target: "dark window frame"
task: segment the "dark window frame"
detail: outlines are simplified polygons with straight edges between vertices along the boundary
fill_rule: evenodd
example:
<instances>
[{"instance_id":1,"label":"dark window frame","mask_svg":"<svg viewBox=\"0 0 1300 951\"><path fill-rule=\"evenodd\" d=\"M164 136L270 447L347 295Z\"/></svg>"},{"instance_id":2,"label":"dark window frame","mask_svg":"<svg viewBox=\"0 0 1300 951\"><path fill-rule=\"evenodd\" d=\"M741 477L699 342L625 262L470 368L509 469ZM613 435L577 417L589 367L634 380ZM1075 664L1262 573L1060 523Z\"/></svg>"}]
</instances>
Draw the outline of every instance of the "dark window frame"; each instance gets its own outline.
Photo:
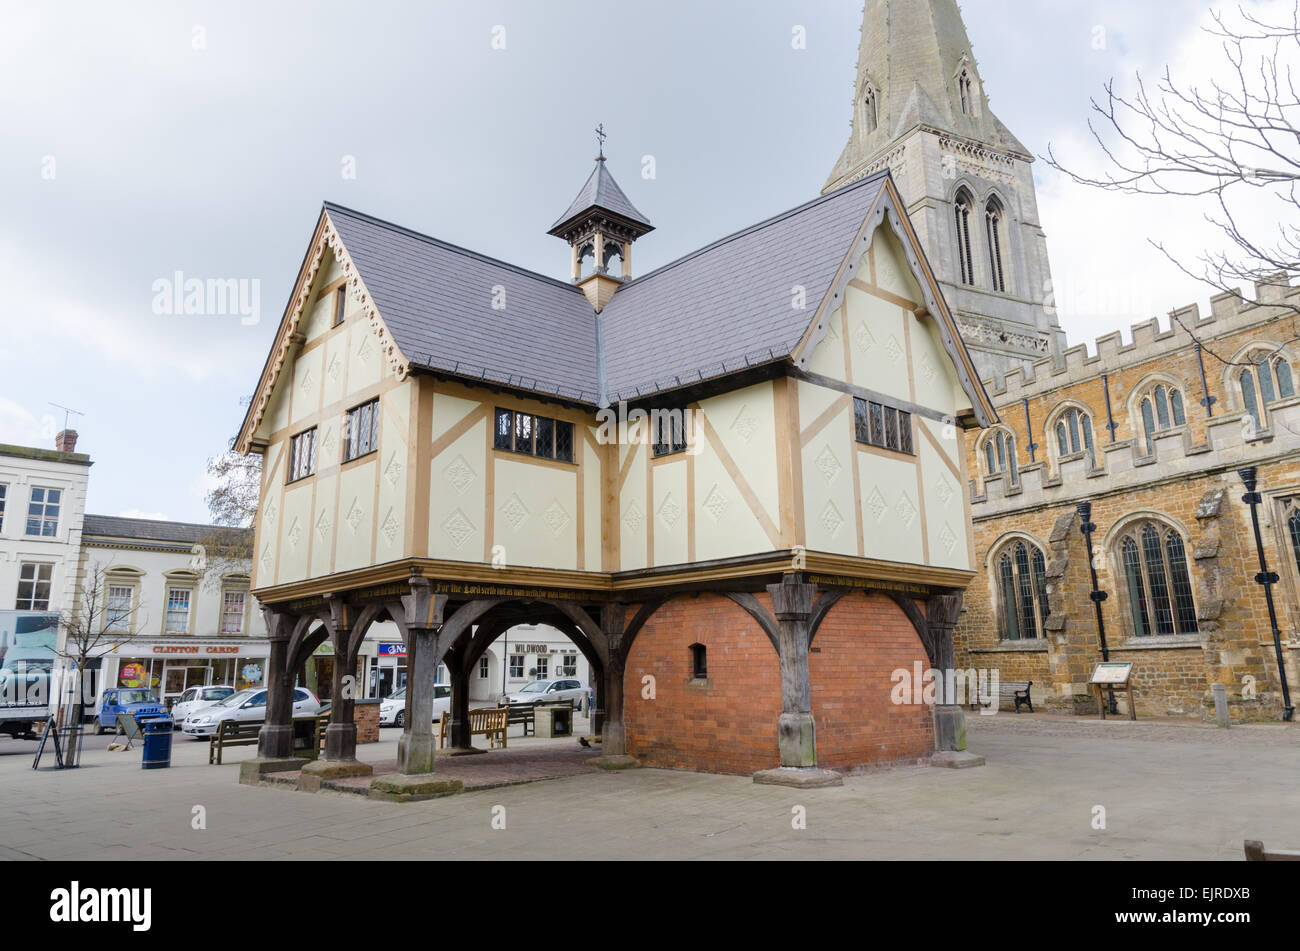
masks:
<instances>
[{"instance_id":1,"label":"dark window frame","mask_svg":"<svg viewBox=\"0 0 1300 951\"><path fill-rule=\"evenodd\" d=\"M707 646L699 643L690 645L691 659L692 679L699 680L708 680Z\"/></svg>"},{"instance_id":2,"label":"dark window frame","mask_svg":"<svg viewBox=\"0 0 1300 951\"><path fill-rule=\"evenodd\" d=\"M689 449L686 420L687 408L659 410L662 415L655 417L655 411L651 411L650 421L652 444L652 458L659 458L684 453ZM665 433L663 427L666 424L669 430Z\"/></svg>"},{"instance_id":3,"label":"dark window frame","mask_svg":"<svg viewBox=\"0 0 1300 951\"><path fill-rule=\"evenodd\" d=\"M856 441L880 449L912 457L916 457L913 414L896 406L854 397L854 425Z\"/></svg>"},{"instance_id":4,"label":"dark window frame","mask_svg":"<svg viewBox=\"0 0 1300 951\"><path fill-rule=\"evenodd\" d=\"M343 462L350 462L378 451L380 405L380 401L377 397L371 400L353 407L347 411L343 444ZM362 417L365 410L369 410L368 422ZM367 430L363 435L360 431L363 427Z\"/></svg>"},{"instance_id":5,"label":"dark window frame","mask_svg":"<svg viewBox=\"0 0 1300 951\"><path fill-rule=\"evenodd\" d=\"M335 327L341 326L345 321L346 299L346 284L337 289L336 296L335 313L332 326Z\"/></svg>"},{"instance_id":6,"label":"dark window frame","mask_svg":"<svg viewBox=\"0 0 1300 951\"><path fill-rule=\"evenodd\" d=\"M318 427L313 426L296 434L290 438L289 457L288 466L286 474L286 484L292 484L301 481L314 475L316 471L318 434ZM302 442L305 437L310 437L307 456L304 464L302 456Z\"/></svg>"},{"instance_id":7,"label":"dark window frame","mask_svg":"<svg viewBox=\"0 0 1300 951\"><path fill-rule=\"evenodd\" d=\"M15 603L15 610L49 611L53 587L53 574L54 564L49 562L21 562L19 568L19 578ZM33 569L31 578L25 577L29 568ZM43 586L44 597L37 596Z\"/></svg>"},{"instance_id":8,"label":"dark window frame","mask_svg":"<svg viewBox=\"0 0 1300 951\"><path fill-rule=\"evenodd\" d=\"M565 420L497 406L493 415L493 450L557 462L575 464L575 424ZM539 451L538 440L543 430L547 435L547 445ZM527 442L526 446L520 447L521 433Z\"/></svg>"}]
</instances>

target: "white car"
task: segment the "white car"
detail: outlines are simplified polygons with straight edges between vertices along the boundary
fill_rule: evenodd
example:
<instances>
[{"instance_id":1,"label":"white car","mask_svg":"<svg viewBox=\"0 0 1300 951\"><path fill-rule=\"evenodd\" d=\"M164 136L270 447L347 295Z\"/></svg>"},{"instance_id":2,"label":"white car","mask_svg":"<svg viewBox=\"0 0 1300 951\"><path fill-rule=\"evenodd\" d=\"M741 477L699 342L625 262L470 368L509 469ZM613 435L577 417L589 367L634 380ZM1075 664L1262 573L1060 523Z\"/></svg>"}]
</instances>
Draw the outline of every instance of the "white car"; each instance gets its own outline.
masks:
<instances>
[{"instance_id":1,"label":"white car","mask_svg":"<svg viewBox=\"0 0 1300 951\"><path fill-rule=\"evenodd\" d=\"M178 728L182 725L185 719L201 710L214 705L219 701L227 699L237 691L231 685L209 685L207 686L193 686L185 690L172 704L171 715Z\"/></svg>"},{"instance_id":2,"label":"white car","mask_svg":"<svg viewBox=\"0 0 1300 951\"><path fill-rule=\"evenodd\" d=\"M182 725L182 732L194 738L200 738L215 734L223 720L260 721L265 720L267 691L263 688L250 688L236 693L186 718ZM300 687L293 690L292 717L317 714L322 706L317 698L308 690Z\"/></svg>"},{"instance_id":3,"label":"white car","mask_svg":"<svg viewBox=\"0 0 1300 951\"><path fill-rule=\"evenodd\" d=\"M401 727L405 724L406 688L402 687L380 703L380 726L391 725ZM443 713L450 710L451 686L444 684L434 684L433 721L438 721Z\"/></svg>"},{"instance_id":4,"label":"white car","mask_svg":"<svg viewBox=\"0 0 1300 951\"><path fill-rule=\"evenodd\" d=\"M513 704L548 703L563 700L577 701L577 708L580 712L586 709L589 702L589 688L582 685L580 681L571 678L542 680L535 681L518 690L503 695L500 702Z\"/></svg>"}]
</instances>

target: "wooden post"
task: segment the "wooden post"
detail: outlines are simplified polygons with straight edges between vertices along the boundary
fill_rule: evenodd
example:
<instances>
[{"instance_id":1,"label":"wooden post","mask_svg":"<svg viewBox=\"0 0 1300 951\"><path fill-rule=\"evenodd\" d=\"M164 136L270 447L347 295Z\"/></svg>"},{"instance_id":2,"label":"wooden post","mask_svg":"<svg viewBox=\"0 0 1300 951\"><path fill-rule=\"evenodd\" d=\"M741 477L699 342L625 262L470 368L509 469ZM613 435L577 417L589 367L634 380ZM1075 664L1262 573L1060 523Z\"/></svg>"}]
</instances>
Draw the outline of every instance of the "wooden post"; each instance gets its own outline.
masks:
<instances>
[{"instance_id":1,"label":"wooden post","mask_svg":"<svg viewBox=\"0 0 1300 951\"><path fill-rule=\"evenodd\" d=\"M333 671L330 719L326 732L324 760L329 761L341 761L356 760L356 731L354 716L356 654L357 650L351 644L353 616L349 605L341 598L330 596L328 600L331 616L331 633L336 657Z\"/></svg>"},{"instance_id":2,"label":"wooden post","mask_svg":"<svg viewBox=\"0 0 1300 951\"><path fill-rule=\"evenodd\" d=\"M802 576L788 573L779 584L766 586L773 603L773 612L778 624L778 641L782 696L782 710L778 726L778 740L781 766L808 769L817 766L817 756L814 719L811 712L811 690L808 661L809 635L809 622L816 593L816 587L802 582Z\"/></svg>"},{"instance_id":3,"label":"wooden post","mask_svg":"<svg viewBox=\"0 0 1300 951\"><path fill-rule=\"evenodd\" d=\"M936 749L940 751L963 751L967 749L965 715L957 696L947 696L944 692L949 683L955 684L955 651L953 633L962 608L963 597L961 593L933 595L926 604L926 623L934 648L934 662L939 691L934 713Z\"/></svg>"},{"instance_id":4,"label":"wooden post","mask_svg":"<svg viewBox=\"0 0 1300 951\"><path fill-rule=\"evenodd\" d=\"M410 703L403 735L399 740L398 769L403 775L425 775L433 773L436 742L432 725L433 693L439 655L438 635L441 629L447 596L433 593L431 583L426 579L417 577L410 580L411 595L402 596L408 634L408 673L407 692Z\"/></svg>"},{"instance_id":5,"label":"wooden post","mask_svg":"<svg viewBox=\"0 0 1300 951\"><path fill-rule=\"evenodd\" d=\"M258 737L258 757L265 759L288 759L293 757L292 705L292 672L287 670L287 651L290 636L297 618L289 613L269 608L263 608L269 640L269 652L266 676L267 700L265 720Z\"/></svg>"}]
</instances>

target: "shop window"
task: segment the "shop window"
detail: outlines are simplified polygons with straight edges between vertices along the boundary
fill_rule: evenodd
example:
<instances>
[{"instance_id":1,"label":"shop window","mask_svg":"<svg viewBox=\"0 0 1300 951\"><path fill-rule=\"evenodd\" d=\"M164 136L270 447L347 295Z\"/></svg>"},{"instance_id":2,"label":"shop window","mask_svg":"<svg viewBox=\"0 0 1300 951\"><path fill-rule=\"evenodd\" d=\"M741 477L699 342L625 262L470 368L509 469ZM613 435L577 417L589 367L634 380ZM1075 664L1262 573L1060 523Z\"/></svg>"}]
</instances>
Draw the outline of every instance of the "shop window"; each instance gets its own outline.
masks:
<instances>
[{"instance_id":1,"label":"shop window","mask_svg":"<svg viewBox=\"0 0 1300 951\"><path fill-rule=\"evenodd\" d=\"M1048 610L1044 553L1037 545L1023 541L1013 541L1007 545L995 560L998 576L999 614L1002 639L1011 641L1040 639L1045 637Z\"/></svg>"},{"instance_id":2,"label":"shop window","mask_svg":"<svg viewBox=\"0 0 1300 951\"><path fill-rule=\"evenodd\" d=\"M1154 521L1143 521L1130 528L1118 541L1118 554L1123 574L1133 632L1137 637L1198 633L1198 624L1183 540L1177 531Z\"/></svg>"},{"instance_id":3,"label":"shop window","mask_svg":"<svg viewBox=\"0 0 1300 951\"><path fill-rule=\"evenodd\" d=\"M50 596L53 564L22 563L20 567L16 604L16 610L48 611L50 606Z\"/></svg>"},{"instance_id":4,"label":"shop window","mask_svg":"<svg viewBox=\"0 0 1300 951\"><path fill-rule=\"evenodd\" d=\"M189 626L192 595L192 590L183 588L169 588L168 593L164 632L168 634L184 634L189 632Z\"/></svg>"},{"instance_id":5,"label":"shop window","mask_svg":"<svg viewBox=\"0 0 1300 951\"><path fill-rule=\"evenodd\" d=\"M62 494L60 489L33 487L31 491L26 527L26 535L52 538L57 536Z\"/></svg>"},{"instance_id":6,"label":"shop window","mask_svg":"<svg viewBox=\"0 0 1300 951\"><path fill-rule=\"evenodd\" d=\"M697 643L690 646L692 671L692 678L702 680L708 678L707 655L707 649L705 645Z\"/></svg>"}]
</instances>

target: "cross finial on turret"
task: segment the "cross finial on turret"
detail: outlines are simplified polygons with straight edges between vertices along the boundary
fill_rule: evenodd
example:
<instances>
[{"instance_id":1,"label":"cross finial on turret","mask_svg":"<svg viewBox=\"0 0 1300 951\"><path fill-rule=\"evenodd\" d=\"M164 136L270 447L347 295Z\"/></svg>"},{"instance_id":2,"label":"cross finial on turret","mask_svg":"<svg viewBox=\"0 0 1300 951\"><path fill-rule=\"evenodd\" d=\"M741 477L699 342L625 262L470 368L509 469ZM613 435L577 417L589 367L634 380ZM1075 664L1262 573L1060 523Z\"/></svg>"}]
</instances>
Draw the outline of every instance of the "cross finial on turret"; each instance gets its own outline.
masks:
<instances>
[{"instance_id":1,"label":"cross finial on turret","mask_svg":"<svg viewBox=\"0 0 1300 951\"><path fill-rule=\"evenodd\" d=\"M603 145L608 135L604 132L603 123L602 123L597 126L595 131L598 139L599 153L597 161L604 161L605 157L603 153Z\"/></svg>"}]
</instances>

